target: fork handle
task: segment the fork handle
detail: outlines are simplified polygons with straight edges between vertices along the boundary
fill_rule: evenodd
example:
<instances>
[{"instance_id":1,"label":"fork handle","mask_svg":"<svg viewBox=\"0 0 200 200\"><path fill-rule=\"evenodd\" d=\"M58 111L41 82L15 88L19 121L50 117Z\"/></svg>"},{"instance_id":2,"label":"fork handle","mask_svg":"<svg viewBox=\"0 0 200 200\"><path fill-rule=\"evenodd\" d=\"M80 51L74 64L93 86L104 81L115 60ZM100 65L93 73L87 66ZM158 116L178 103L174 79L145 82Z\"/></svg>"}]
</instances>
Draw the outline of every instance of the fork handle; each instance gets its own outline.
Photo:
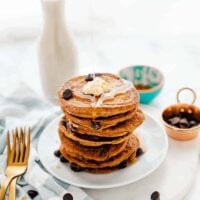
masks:
<instances>
[{"instance_id":1,"label":"fork handle","mask_svg":"<svg viewBox=\"0 0 200 200\"><path fill-rule=\"evenodd\" d=\"M16 186L17 178L14 178L11 183L10 186L10 190L8 196L8 200L16 200Z\"/></svg>"},{"instance_id":2,"label":"fork handle","mask_svg":"<svg viewBox=\"0 0 200 200\"><path fill-rule=\"evenodd\" d=\"M5 195L8 187L10 183L13 179L14 178L16 177L14 176L10 176L12 177L7 177L3 184L1 185L0 194L0 200L4 200L5 199Z\"/></svg>"}]
</instances>

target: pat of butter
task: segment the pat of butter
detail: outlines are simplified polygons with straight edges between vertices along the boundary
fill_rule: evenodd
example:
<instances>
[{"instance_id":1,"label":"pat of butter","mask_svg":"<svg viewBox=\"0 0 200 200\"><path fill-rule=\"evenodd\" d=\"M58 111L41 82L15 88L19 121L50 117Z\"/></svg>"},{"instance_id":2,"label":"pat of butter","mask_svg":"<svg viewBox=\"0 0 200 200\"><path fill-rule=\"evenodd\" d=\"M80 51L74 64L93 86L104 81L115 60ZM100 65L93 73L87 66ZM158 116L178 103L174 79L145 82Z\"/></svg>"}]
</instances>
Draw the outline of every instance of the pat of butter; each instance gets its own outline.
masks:
<instances>
[{"instance_id":1,"label":"pat of butter","mask_svg":"<svg viewBox=\"0 0 200 200\"><path fill-rule=\"evenodd\" d=\"M108 82L99 77L95 77L93 80L86 83L83 88L83 93L86 94L90 94L96 96L100 96L102 94L110 91L110 86Z\"/></svg>"}]
</instances>

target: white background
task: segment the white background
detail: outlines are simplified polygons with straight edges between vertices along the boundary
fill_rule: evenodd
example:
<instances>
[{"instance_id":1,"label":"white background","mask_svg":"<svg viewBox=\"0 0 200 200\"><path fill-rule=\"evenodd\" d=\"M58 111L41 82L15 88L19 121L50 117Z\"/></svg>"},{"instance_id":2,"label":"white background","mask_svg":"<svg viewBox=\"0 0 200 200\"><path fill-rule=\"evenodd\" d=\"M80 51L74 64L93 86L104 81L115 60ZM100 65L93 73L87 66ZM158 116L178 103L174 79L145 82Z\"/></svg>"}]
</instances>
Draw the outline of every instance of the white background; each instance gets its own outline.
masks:
<instances>
[{"instance_id":1,"label":"white background","mask_svg":"<svg viewBox=\"0 0 200 200\"><path fill-rule=\"evenodd\" d=\"M196 0L102 0L66 0L66 11L67 25L73 36L79 52L80 72L85 73L92 70L92 50L94 53L98 71L115 71L124 66L134 64L147 64L155 66L164 71L166 78L170 77L167 87L172 87L176 89L185 85L193 87L198 90L198 83L191 80L198 79L199 66L200 62L200 14L199 10L200 6L200 1ZM0 58L1 80L0 89L7 90L14 84L19 81L26 81L30 86L39 91L40 87L38 72L37 57L37 40L42 29L43 17L40 2L39 0L0 0ZM92 48L90 43L91 33L91 9L93 14L92 18L94 30L94 47ZM8 87L7 81L10 83Z\"/></svg>"},{"instance_id":2,"label":"white background","mask_svg":"<svg viewBox=\"0 0 200 200\"><path fill-rule=\"evenodd\" d=\"M166 79L165 86L162 93L151 105L163 107L175 102L175 95L178 88L185 86L189 86L195 89L199 97L200 95L200 0L66 0L66 13L67 25L73 36L79 53L80 73L87 73L91 71L93 65L91 56L93 51L95 55L96 65L97 71L106 71L115 72L121 67L133 64L146 64L158 67L163 71ZM37 40L42 29L43 18L39 0L0 0L0 95L4 95L14 88L20 82L25 82L39 94L41 94L37 60ZM197 200L199 197L199 186L200 178L197 178L197 183L188 199ZM91 20L90 16L91 12L92 7L92 19L94 26L94 45L93 50L90 42L91 34ZM200 105L199 98L196 104ZM197 176L200 177L200 172Z\"/></svg>"}]
</instances>

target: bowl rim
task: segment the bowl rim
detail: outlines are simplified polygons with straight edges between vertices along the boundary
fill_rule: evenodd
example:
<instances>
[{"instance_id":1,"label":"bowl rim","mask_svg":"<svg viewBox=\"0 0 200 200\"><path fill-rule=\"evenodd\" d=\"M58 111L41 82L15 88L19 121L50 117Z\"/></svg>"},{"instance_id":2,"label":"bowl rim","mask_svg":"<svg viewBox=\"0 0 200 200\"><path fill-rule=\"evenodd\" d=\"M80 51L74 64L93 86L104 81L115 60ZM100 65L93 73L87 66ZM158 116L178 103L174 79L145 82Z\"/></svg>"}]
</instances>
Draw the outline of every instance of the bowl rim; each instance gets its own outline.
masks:
<instances>
[{"instance_id":1,"label":"bowl rim","mask_svg":"<svg viewBox=\"0 0 200 200\"><path fill-rule=\"evenodd\" d=\"M140 93L147 93L155 91L163 87L165 80L163 73L157 68L155 67L153 67L149 65L138 64L136 65L131 65L124 67L123 67L118 70L118 74L120 77L120 72L125 69L129 68L133 68L137 66L141 66L150 68L154 69L159 72L161 76L161 80L159 84L157 86L147 89L136 90ZM121 76L120 78L122 78Z\"/></svg>"}]
</instances>

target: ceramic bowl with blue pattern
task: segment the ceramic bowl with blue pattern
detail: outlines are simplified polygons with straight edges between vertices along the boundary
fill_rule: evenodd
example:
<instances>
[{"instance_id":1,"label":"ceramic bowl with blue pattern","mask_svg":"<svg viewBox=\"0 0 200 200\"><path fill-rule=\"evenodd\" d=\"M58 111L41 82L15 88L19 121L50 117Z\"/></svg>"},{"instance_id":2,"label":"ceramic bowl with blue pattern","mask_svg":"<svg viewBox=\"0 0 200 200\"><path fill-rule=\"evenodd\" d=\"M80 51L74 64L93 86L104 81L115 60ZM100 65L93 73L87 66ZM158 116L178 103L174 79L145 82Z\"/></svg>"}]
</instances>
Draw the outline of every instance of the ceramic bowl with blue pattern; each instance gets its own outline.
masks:
<instances>
[{"instance_id":1,"label":"ceramic bowl with blue pattern","mask_svg":"<svg viewBox=\"0 0 200 200\"><path fill-rule=\"evenodd\" d=\"M135 65L137 66L132 66L124 68L119 71L119 76L124 79L131 81L134 85L138 91L140 96L140 103L144 104L148 104L155 99L155 98L161 91L163 87L164 83L164 77L162 73L157 69L153 67L149 66L141 65Z\"/></svg>"}]
</instances>

